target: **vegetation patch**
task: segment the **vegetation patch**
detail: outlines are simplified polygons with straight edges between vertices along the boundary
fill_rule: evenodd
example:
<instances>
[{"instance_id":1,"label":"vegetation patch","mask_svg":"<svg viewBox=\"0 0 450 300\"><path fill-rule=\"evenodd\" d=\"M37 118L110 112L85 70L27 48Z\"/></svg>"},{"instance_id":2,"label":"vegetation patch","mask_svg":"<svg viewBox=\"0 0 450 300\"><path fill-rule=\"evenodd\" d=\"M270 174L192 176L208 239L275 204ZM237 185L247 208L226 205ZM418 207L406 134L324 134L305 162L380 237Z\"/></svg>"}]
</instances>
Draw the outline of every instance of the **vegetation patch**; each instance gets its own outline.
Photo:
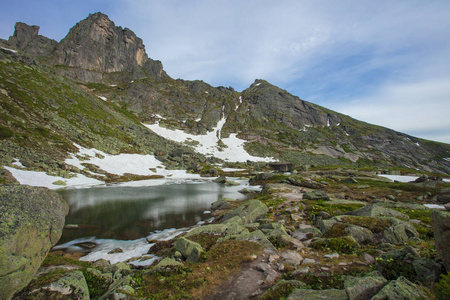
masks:
<instances>
[{"instance_id":1,"label":"vegetation patch","mask_svg":"<svg viewBox=\"0 0 450 300\"><path fill-rule=\"evenodd\" d=\"M359 248L359 244L352 238L348 236L342 236L344 237L319 239L313 242L312 246L314 249L328 251L335 251L339 253L350 254L354 252Z\"/></svg>"},{"instance_id":2,"label":"vegetation patch","mask_svg":"<svg viewBox=\"0 0 450 300\"><path fill-rule=\"evenodd\" d=\"M334 216L342 214L346 212L355 210L360 208L364 206L363 204L330 204L323 200L316 201L312 200L305 200L304 202L307 206L305 210L309 220L315 220L315 216L319 214L319 213L323 211L328 213Z\"/></svg>"},{"instance_id":3,"label":"vegetation patch","mask_svg":"<svg viewBox=\"0 0 450 300\"><path fill-rule=\"evenodd\" d=\"M373 217L369 217L349 216L345 216L340 219L344 222L366 228L373 232L374 233L381 233L392 225L392 223L389 219L385 219Z\"/></svg>"},{"instance_id":4,"label":"vegetation patch","mask_svg":"<svg viewBox=\"0 0 450 300\"><path fill-rule=\"evenodd\" d=\"M229 278L232 273L238 270L243 263L248 262L252 260L252 255L256 255L262 250L259 244L247 241L229 240L212 246L206 253L204 261L196 264L192 263L187 263L182 267L171 272L143 274L142 272L138 272L134 275L137 286L137 290L138 296L150 299L181 299L201 298L212 292L214 288ZM203 236L200 240L206 240Z\"/></svg>"}]
</instances>

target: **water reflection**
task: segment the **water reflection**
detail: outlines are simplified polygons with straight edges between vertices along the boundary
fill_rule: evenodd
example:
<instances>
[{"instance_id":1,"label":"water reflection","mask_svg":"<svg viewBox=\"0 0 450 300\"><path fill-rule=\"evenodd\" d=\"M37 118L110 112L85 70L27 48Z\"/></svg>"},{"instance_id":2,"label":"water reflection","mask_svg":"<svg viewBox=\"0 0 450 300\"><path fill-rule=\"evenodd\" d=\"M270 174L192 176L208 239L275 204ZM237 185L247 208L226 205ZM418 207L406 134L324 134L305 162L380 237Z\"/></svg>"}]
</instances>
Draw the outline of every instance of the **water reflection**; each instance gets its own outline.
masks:
<instances>
[{"instance_id":1,"label":"water reflection","mask_svg":"<svg viewBox=\"0 0 450 300\"><path fill-rule=\"evenodd\" d=\"M153 231L171 228L179 228L191 226L210 217L210 214L203 213L210 209L210 204L220 198L227 197L238 199L242 199L246 197L238 192L243 186L227 187L221 184L207 182L205 183L188 183L146 187L122 187L118 186L65 190L59 192L70 206L70 211L66 219L66 224L77 224L78 228L65 229L59 244L78 238L94 236L100 238L127 240L136 239L147 236Z\"/></svg>"}]
</instances>

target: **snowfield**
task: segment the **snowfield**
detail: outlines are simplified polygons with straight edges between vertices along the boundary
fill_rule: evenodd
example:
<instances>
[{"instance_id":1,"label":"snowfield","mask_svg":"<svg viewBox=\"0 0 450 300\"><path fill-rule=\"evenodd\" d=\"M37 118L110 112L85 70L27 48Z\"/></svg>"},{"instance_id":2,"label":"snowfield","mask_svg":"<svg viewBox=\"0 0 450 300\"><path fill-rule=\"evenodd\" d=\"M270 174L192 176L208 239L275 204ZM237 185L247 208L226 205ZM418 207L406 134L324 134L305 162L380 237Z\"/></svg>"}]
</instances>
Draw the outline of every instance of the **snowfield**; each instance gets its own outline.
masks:
<instances>
[{"instance_id":1,"label":"snowfield","mask_svg":"<svg viewBox=\"0 0 450 300\"><path fill-rule=\"evenodd\" d=\"M248 160L258 162L270 162L275 160L271 157L258 157L250 155L244 148L244 145L247 141L237 137L237 134L232 134L227 138L221 138L221 132L223 127L226 122L226 118L224 116L217 124L217 126L210 132L204 135L195 135L186 133L181 130L172 130L160 126L158 122L154 124L142 124L157 134L167 139L181 143L197 141L198 145L192 147L198 152L207 156L213 156L231 162L245 162ZM219 140L226 146L224 147L220 147Z\"/></svg>"}]
</instances>

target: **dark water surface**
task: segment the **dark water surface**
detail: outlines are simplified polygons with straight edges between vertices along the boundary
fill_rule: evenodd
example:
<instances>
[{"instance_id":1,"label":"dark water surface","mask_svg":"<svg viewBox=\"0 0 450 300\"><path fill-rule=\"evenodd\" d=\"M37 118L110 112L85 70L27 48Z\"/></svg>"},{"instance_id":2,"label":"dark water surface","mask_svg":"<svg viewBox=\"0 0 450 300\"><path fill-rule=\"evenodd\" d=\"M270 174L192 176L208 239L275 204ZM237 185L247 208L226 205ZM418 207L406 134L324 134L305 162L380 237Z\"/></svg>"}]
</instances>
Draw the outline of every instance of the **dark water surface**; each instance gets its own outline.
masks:
<instances>
[{"instance_id":1,"label":"dark water surface","mask_svg":"<svg viewBox=\"0 0 450 300\"><path fill-rule=\"evenodd\" d=\"M172 228L181 228L191 226L211 217L211 213L203 213L209 210L212 202L225 197L244 200L245 196L238 192L243 186L228 187L214 182L204 182L202 183L186 183L144 187L122 187L118 186L102 187L93 187L85 189L70 189L58 191L70 205L70 211L66 219L66 225L75 224L79 227L64 229L59 245L78 238L93 237L103 239L132 240L148 236L152 232Z\"/></svg>"}]
</instances>

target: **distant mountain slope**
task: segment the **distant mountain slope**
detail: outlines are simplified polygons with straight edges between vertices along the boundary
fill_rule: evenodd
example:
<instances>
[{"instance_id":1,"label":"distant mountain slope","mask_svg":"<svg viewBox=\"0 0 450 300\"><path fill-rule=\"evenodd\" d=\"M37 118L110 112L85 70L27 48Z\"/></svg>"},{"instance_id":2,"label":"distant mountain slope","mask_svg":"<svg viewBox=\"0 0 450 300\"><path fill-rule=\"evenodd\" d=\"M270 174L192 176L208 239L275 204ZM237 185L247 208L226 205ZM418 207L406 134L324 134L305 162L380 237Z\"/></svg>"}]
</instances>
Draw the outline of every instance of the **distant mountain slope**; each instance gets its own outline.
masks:
<instances>
[{"instance_id":1,"label":"distant mountain slope","mask_svg":"<svg viewBox=\"0 0 450 300\"><path fill-rule=\"evenodd\" d=\"M167 141L145 128L141 123L156 124L171 129L179 129L191 134L204 135L216 128L219 120L223 120L216 146L219 152L227 147L224 139L232 134L247 141L245 147L250 154L261 157L273 157L279 160L293 162L298 165L348 165L392 167L393 166L437 172L450 173L450 145L420 139L382 127L369 124L305 101L263 80L257 80L246 90L238 92L229 87L213 87L201 81L172 80L164 71L161 62L148 58L143 42L131 30L118 27L104 14L96 13L75 25L60 43L38 35L38 27L17 22L14 34L8 41L1 40L0 45L4 48L0 53L1 68L0 99L2 107L1 131L2 163L14 157L29 157L30 165L37 166L43 159L48 167L52 160L61 161L72 148L72 142L97 148L108 153L122 152L157 153L171 157L169 153L180 147L193 154L192 140L183 148L180 144ZM177 163L175 158L172 162L174 166L185 167L187 163ZM196 158L205 161L201 154Z\"/></svg>"}]
</instances>

